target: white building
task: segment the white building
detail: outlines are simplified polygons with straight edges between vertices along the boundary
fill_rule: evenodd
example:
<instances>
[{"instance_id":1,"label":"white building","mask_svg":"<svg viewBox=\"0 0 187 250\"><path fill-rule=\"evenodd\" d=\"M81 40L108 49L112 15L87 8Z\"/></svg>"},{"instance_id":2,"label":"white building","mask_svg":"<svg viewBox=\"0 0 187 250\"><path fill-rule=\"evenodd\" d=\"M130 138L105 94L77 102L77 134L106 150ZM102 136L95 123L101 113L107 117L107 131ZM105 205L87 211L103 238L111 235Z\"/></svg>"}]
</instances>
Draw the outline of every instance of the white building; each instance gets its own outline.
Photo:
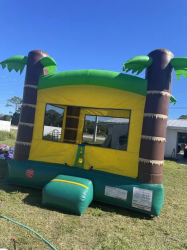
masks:
<instances>
[{"instance_id":1,"label":"white building","mask_svg":"<svg viewBox=\"0 0 187 250\"><path fill-rule=\"evenodd\" d=\"M10 132L11 121L8 121L0 120L0 131L9 131Z\"/></svg>"},{"instance_id":2,"label":"white building","mask_svg":"<svg viewBox=\"0 0 187 250\"><path fill-rule=\"evenodd\" d=\"M168 119L167 126L166 144L165 147L165 157L171 157L173 158L177 156L177 152L178 144L180 143L184 144L185 142L187 145L187 119Z\"/></svg>"}]
</instances>

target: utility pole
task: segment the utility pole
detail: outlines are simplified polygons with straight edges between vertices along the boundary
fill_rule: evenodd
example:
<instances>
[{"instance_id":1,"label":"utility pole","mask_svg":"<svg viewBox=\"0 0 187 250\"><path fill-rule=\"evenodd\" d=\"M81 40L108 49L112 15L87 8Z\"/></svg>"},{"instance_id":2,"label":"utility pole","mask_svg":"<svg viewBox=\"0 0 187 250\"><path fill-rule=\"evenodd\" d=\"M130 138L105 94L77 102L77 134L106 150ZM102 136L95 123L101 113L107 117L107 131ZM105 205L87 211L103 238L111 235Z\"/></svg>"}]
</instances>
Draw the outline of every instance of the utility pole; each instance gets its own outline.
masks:
<instances>
[{"instance_id":1,"label":"utility pole","mask_svg":"<svg viewBox=\"0 0 187 250\"><path fill-rule=\"evenodd\" d=\"M93 142L96 142L97 130L98 124L97 126L98 122L98 116L96 116L95 121L94 129Z\"/></svg>"}]
</instances>

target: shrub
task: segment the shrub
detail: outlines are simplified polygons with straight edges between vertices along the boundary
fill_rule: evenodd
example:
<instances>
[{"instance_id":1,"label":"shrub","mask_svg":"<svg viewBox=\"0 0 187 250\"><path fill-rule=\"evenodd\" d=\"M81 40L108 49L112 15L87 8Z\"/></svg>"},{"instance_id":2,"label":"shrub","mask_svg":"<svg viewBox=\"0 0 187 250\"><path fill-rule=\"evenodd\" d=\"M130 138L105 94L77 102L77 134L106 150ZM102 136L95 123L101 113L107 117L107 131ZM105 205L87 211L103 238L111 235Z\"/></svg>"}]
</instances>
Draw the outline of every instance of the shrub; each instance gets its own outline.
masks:
<instances>
[{"instance_id":1,"label":"shrub","mask_svg":"<svg viewBox=\"0 0 187 250\"><path fill-rule=\"evenodd\" d=\"M11 130L11 132L5 131L0 131L0 141L11 140L15 140L16 138L16 132L12 132Z\"/></svg>"},{"instance_id":2,"label":"shrub","mask_svg":"<svg viewBox=\"0 0 187 250\"><path fill-rule=\"evenodd\" d=\"M57 136L55 136L48 134L44 136L43 135L43 140L52 141L60 142L60 138Z\"/></svg>"},{"instance_id":3,"label":"shrub","mask_svg":"<svg viewBox=\"0 0 187 250\"><path fill-rule=\"evenodd\" d=\"M88 133L90 134L94 134L94 128L93 127L89 127L87 130Z\"/></svg>"},{"instance_id":4,"label":"shrub","mask_svg":"<svg viewBox=\"0 0 187 250\"><path fill-rule=\"evenodd\" d=\"M1 116L0 120L9 121L11 120L11 116L9 115L4 115L2 116Z\"/></svg>"}]
</instances>

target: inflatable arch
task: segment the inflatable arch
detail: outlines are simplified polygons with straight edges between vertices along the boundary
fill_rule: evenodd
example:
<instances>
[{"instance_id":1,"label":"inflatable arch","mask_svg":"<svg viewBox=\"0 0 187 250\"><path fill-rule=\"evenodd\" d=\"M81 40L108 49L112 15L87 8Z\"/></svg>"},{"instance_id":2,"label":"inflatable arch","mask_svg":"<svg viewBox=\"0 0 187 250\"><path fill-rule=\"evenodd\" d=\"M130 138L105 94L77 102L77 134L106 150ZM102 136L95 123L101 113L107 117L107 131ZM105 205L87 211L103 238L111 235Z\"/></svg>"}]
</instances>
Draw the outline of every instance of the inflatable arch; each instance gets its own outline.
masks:
<instances>
[{"instance_id":1,"label":"inflatable arch","mask_svg":"<svg viewBox=\"0 0 187 250\"><path fill-rule=\"evenodd\" d=\"M56 73L56 62L44 52L39 50L30 51L28 57L22 56L11 57L1 62L3 68L7 67L9 71L13 69L22 72L27 65L22 106L14 156L13 160L8 160L8 170L6 180L8 184L24 185L43 189L42 204L48 206L52 206L68 210L81 215L90 203L92 199L159 216L164 200L164 189L162 184L167 118L170 102L177 102L171 94L172 69L174 68L179 79L181 74L187 77L187 58L175 58L169 50L163 49L153 50L148 56L137 56L124 63L123 70L140 73L146 68L146 75L145 79L123 73L100 70L77 70ZM88 130L92 130L93 139L89 134Z\"/></svg>"}]
</instances>

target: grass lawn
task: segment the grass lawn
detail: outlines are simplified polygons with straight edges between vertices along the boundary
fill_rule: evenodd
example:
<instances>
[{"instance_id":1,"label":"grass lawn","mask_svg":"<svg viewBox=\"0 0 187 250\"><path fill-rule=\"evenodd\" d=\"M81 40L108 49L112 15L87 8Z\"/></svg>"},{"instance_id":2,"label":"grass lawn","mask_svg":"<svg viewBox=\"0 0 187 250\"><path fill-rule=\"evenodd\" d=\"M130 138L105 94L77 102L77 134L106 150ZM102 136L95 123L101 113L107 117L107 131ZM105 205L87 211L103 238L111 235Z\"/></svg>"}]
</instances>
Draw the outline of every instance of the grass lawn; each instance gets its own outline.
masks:
<instances>
[{"instance_id":1,"label":"grass lawn","mask_svg":"<svg viewBox=\"0 0 187 250\"><path fill-rule=\"evenodd\" d=\"M105 139L102 140L98 139L97 138L96 143L95 141L94 143L92 138L83 138L82 144L85 144L95 146L99 146L100 147L103 143Z\"/></svg>"},{"instance_id":2,"label":"grass lawn","mask_svg":"<svg viewBox=\"0 0 187 250\"><path fill-rule=\"evenodd\" d=\"M15 144L15 140L7 140L5 141L0 141L0 146L2 144L6 144L8 146L14 146Z\"/></svg>"},{"instance_id":3,"label":"grass lawn","mask_svg":"<svg viewBox=\"0 0 187 250\"><path fill-rule=\"evenodd\" d=\"M14 146L15 144L15 139L11 139L3 140L2 142L0 138L0 146L2 144L6 144L8 146ZM17 134L17 130L11 130L11 133L15 135L14 136L16 139Z\"/></svg>"},{"instance_id":4,"label":"grass lawn","mask_svg":"<svg viewBox=\"0 0 187 250\"><path fill-rule=\"evenodd\" d=\"M123 249L134 250L148 250L152 249L156 250L173 249L187 249L187 165L180 165L172 161L166 161L164 170L165 202L159 218L153 218L146 215L122 208L100 203L93 202L82 217L66 213L62 211L41 207L41 190L9 185L5 185L5 175L7 167L7 162L0 159L0 214L15 220L33 229L45 238L58 249L69 250L119 250ZM0 217L0 248L14 249L11 238L15 236L17 249L29 250L34 249L36 250L51 249L44 241L28 230L4 219Z\"/></svg>"}]
</instances>

